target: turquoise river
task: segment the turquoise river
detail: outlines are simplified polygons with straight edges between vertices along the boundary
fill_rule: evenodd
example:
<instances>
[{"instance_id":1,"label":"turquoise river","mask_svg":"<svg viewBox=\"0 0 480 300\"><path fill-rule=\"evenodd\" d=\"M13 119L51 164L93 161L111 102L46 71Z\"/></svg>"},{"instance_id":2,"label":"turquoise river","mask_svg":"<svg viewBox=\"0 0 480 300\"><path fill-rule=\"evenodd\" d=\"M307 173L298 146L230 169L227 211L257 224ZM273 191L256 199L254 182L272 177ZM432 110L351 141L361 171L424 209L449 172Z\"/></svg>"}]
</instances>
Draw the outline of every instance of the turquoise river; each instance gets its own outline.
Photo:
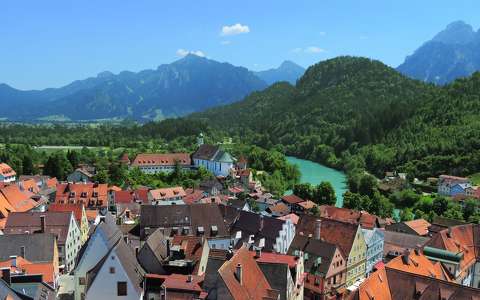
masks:
<instances>
[{"instance_id":1,"label":"turquoise river","mask_svg":"<svg viewBox=\"0 0 480 300\"><path fill-rule=\"evenodd\" d=\"M346 175L342 172L325 166L308 160L305 160L294 157L287 157L287 161L298 166L301 173L300 183L309 183L313 185L316 185L323 181L329 181L333 185L337 198L336 207L343 207L343 193L347 190L346 183Z\"/></svg>"}]
</instances>

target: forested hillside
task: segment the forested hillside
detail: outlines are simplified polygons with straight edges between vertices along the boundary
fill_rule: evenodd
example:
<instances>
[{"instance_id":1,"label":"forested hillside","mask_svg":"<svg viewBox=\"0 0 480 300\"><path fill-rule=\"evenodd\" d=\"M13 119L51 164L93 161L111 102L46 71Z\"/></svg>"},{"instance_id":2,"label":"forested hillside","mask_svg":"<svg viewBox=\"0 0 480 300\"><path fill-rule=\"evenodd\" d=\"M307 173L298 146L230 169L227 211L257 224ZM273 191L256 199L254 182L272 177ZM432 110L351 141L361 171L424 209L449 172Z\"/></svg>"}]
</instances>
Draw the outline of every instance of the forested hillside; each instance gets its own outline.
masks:
<instances>
[{"instance_id":1,"label":"forested hillside","mask_svg":"<svg viewBox=\"0 0 480 300\"><path fill-rule=\"evenodd\" d=\"M309 68L295 86L285 83L278 83L261 92L254 92L242 101L181 118L149 123L144 125L114 126L53 127L12 125L0 127L0 143L22 143L33 144L125 146L146 147L156 143L169 142L169 146L194 144L196 135L202 132L208 137L208 142L218 142L227 136L232 137L234 142L257 145L266 148L274 148L288 154L316 161L354 173L365 170L382 177L386 170L407 171L410 175L423 178L440 174L468 175L480 171L480 74L475 74L469 78L459 80L445 87L441 87L410 79L378 61L353 57L340 57L319 63Z\"/></svg>"}]
</instances>

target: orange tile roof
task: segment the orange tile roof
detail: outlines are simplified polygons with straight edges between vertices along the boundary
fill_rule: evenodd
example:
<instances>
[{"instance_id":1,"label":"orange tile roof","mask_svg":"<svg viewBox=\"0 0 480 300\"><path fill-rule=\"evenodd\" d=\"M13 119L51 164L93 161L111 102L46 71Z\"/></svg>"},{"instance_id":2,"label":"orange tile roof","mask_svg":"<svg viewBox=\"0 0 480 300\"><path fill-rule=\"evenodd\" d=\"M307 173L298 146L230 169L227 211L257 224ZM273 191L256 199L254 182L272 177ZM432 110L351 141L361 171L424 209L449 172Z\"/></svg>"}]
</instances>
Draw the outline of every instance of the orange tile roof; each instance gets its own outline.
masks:
<instances>
[{"instance_id":1,"label":"orange tile roof","mask_svg":"<svg viewBox=\"0 0 480 300\"><path fill-rule=\"evenodd\" d=\"M201 259L203 247L202 237L192 236L187 236L175 235L172 241L172 245L178 245L182 249L186 259L193 261L195 263L194 274L198 271L199 264L198 263Z\"/></svg>"},{"instance_id":2,"label":"orange tile roof","mask_svg":"<svg viewBox=\"0 0 480 300\"><path fill-rule=\"evenodd\" d=\"M403 223L413 230L419 235L424 236L428 235L429 232L428 229L431 225L429 222L423 219L415 219L417 220L407 221Z\"/></svg>"},{"instance_id":3,"label":"orange tile roof","mask_svg":"<svg viewBox=\"0 0 480 300\"><path fill-rule=\"evenodd\" d=\"M40 189L37 184L37 182L33 179L29 179L21 181L20 180L19 184L25 191L29 191L36 194L37 193L41 190Z\"/></svg>"},{"instance_id":4,"label":"orange tile roof","mask_svg":"<svg viewBox=\"0 0 480 300\"><path fill-rule=\"evenodd\" d=\"M48 179L46 183L46 186L50 188L52 188L57 187L55 186L59 183L58 182L57 178L53 177L53 178Z\"/></svg>"},{"instance_id":5,"label":"orange tile roof","mask_svg":"<svg viewBox=\"0 0 480 300\"><path fill-rule=\"evenodd\" d=\"M90 222L96 221L95 220L98 215L98 210L90 209L86 209L85 212L86 212L87 220Z\"/></svg>"},{"instance_id":6,"label":"orange tile roof","mask_svg":"<svg viewBox=\"0 0 480 300\"><path fill-rule=\"evenodd\" d=\"M177 153L157 154L138 154L132 163L132 166L147 166L158 165L173 166L177 162L181 165L191 165L191 158L189 153Z\"/></svg>"},{"instance_id":7,"label":"orange tile roof","mask_svg":"<svg viewBox=\"0 0 480 300\"><path fill-rule=\"evenodd\" d=\"M269 208L271 212L276 214L277 215L286 215L290 213L290 211L289 207L285 204L281 202L279 202L274 205L270 207Z\"/></svg>"},{"instance_id":8,"label":"orange tile roof","mask_svg":"<svg viewBox=\"0 0 480 300\"><path fill-rule=\"evenodd\" d=\"M278 292L273 291L270 285L256 262L245 247L241 247L234 255L231 259L227 261L219 268L218 272L233 298L238 300L243 299L259 300L272 299L277 299L278 295ZM237 265L242 267L242 285L235 276Z\"/></svg>"},{"instance_id":9,"label":"orange tile roof","mask_svg":"<svg viewBox=\"0 0 480 300\"><path fill-rule=\"evenodd\" d=\"M182 198L186 195L185 191L183 187L177 186L179 187L162 188L160 189L150 190L150 193L155 200L166 200L172 198L178 197L182 197Z\"/></svg>"},{"instance_id":10,"label":"orange tile roof","mask_svg":"<svg viewBox=\"0 0 480 300\"><path fill-rule=\"evenodd\" d=\"M7 201L7 200L0 191L0 219L2 218L6 218L10 212L13 212L17 210Z\"/></svg>"},{"instance_id":11,"label":"orange tile roof","mask_svg":"<svg viewBox=\"0 0 480 300\"><path fill-rule=\"evenodd\" d=\"M375 299L388 300L392 300L392 296L390 290L387 276L386 271L387 270L383 269L376 272L371 275L363 282L358 290L358 298L354 299L363 300L371 300Z\"/></svg>"},{"instance_id":12,"label":"orange tile roof","mask_svg":"<svg viewBox=\"0 0 480 300\"><path fill-rule=\"evenodd\" d=\"M64 183L60 184L57 184L56 189L57 189L56 193L55 202L58 203L67 203L71 201L75 203L81 203L88 207L105 207L109 204L107 200L108 185L106 184L86 183ZM95 203L91 205L90 201ZM96 193L96 196L93 195Z\"/></svg>"},{"instance_id":13,"label":"orange tile roof","mask_svg":"<svg viewBox=\"0 0 480 300\"><path fill-rule=\"evenodd\" d=\"M33 194L27 191L22 192L17 185L8 185L0 190L0 191L14 209L18 212L22 212L30 210L38 205L35 201L30 198Z\"/></svg>"},{"instance_id":14,"label":"orange tile roof","mask_svg":"<svg viewBox=\"0 0 480 300\"><path fill-rule=\"evenodd\" d=\"M468 272L469 268L477 261L477 255L480 256L480 248L476 240L475 231L480 235L480 225L476 224L468 224L466 225L454 226L443 230L434 235L429 242L427 242L426 246L434 247L456 253L463 253L463 258L460 262L460 268L462 273Z\"/></svg>"},{"instance_id":15,"label":"orange tile roof","mask_svg":"<svg viewBox=\"0 0 480 300\"><path fill-rule=\"evenodd\" d=\"M150 274L146 274L144 278L162 279L164 280L162 284L168 289L186 291L192 291L201 292L203 291L200 285L203 281L203 277L201 276L190 275L174 274L168 275ZM188 281L189 275L192 280Z\"/></svg>"},{"instance_id":16,"label":"orange tile roof","mask_svg":"<svg viewBox=\"0 0 480 300\"><path fill-rule=\"evenodd\" d=\"M41 274L44 282L49 283L54 283L56 275L55 270L53 263L33 263L27 260L20 256L16 257L16 267L12 266L13 259L6 260L0 262L0 268L6 268L10 267L13 274L17 273L22 273L30 275Z\"/></svg>"},{"instance_id":17,"label":"orange tile roof","mask_svg":"<svg viewBox=\"0 0 480 300\"><path fill-rule=\"evenodd\" d=\"M409 251L391 260L385 267L402 271L426 276L442 280L451 281L445 270L439 262L433 262L428 259L420 250L416 251Z\"/></svg>"},{"instance_id":18,"label":"orange tile roof","mask_svg":"<svg viewBox=\"0 0 480 300\"><path fill-rule=\"evenodd\" d=\"M16 174L16 173L10 166L5 163L0 163L0 174L1 174L6 177L9 176L15 176Z\"/></svg>"}]
</instances>

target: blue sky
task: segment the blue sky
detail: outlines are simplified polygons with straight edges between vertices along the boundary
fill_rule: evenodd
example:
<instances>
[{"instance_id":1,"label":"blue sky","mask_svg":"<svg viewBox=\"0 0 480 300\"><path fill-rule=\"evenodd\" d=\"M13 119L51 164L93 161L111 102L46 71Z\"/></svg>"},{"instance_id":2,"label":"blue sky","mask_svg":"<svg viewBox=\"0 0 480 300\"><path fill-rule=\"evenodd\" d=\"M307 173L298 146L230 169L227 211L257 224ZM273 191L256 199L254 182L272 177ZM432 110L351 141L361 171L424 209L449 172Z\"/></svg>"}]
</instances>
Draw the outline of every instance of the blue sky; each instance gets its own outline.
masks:
<instances>
[{"instance_id":1,"label":"blue sky","mask_svg":"<svg viewBox=\"0 0 480 300\"><path fill-rule=\"evenodd\" d=\"M396 67L408 55L452 21L463 20L473 25L476 30L480 25L480 0L339 0L285 1L281 0L211 1L192 0L188 1L137 0L133 1L111 0L44 0L40 1L6 0L0 2L0 81L20 89L36 89L61 86L74 80L93 76L102 71L107 70L117 73L123 70L137 71L156 67L161 64L172 62L188 51L198 51L210 58L258 70L277 66L284 60L289 59L305 67L322 60L344 54L372 57Z\"/></svg>"}]
</instances>

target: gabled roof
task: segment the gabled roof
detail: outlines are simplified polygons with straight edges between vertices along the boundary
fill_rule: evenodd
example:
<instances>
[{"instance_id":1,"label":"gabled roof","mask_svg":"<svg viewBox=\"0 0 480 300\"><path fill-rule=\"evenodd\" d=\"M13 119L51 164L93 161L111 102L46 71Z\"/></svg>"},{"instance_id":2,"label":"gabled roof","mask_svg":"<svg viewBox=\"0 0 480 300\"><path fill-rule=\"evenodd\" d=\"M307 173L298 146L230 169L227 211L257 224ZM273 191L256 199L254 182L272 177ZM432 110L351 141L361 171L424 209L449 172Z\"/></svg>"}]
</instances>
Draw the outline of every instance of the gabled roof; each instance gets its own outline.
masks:
<instances>
[{"instance_id":1,"label":"gabled roof","mask_svg":"<svg viewBox=\"0 0 480 300\"><path fill-rule=\"evenodd\" d=\"M142 289L141 284L143 280L145 273L143 269L139 264L131 248L125 243L123 239L119 239L118 241L110 250L99 262L96 266L94 266L91 270L87 272L87 291L91 287L102 268L108 258L115 254L119 261L125 271L125 273L130 280L139 295L142 293Z\"/></svg>"},{"instance_id":2,"label":"gabled roof","mask_svg":"<svg viewBox=\"0 0 480 300\"><path fill-rule=\"evenodd\" d=\"M126 191L123 190L119 191L115 191L113 192L114 194L115 203L130 203L134 202L134 196L135 196L133 191L125 190Z\"/></svg>"},{"instance_id":3,"label":"gabled roof","mask_svg":"<svg viewBox=\"0 0 480 300\"><path fill-rule=\"evenodd\" d=\"M0 174L4 176L4 177L15 176L16 174L16 173L10 166L5 163L0 163Z\"/></svg>"},{"instance_id":4,"label":"gabled roof","mask_svg":"<svg viewBox=\"0 0 480 300\"><path fill-rule=\"evenodd\" d=\"M22 257L18 256L18 257L0 261L0 269L5 268L10 268L13 276L17 274L38 275L38 274L42 275L42 280L47 283L52 284L56 280L55 273L54 262L34 263L27 260Z\"/></svg>"},{"instance_id":5,"label":"gabled roof","mask_svg":"<svg viewBox=\"0 0 480 300\"><path fill-rule=\"evenodd\" d=\"M10 214L4 229L5 234L22 234L26 232L30 233L41 232L41 216L45 216L46 232L56 234L58 241L61 245L66 241L72 215L72 212L59 212L47 211L45 212L15 212Z\"/></svg>"},{"instance_id":6,"label":"gabled roof","mask_svg":"<svg viewBox=\"0 0 480 300\"><path fill-rule=\"evenodd\" d=\"M424 236L428 235L428 228L429 228L431 224L427 221L423 219L415 219L417 220L413 220L404 222L405 226L406 225L414 231L419 235Z\"/></svg>"},{"instance_id":7,"label":"gabled roof","mask_svg":"<svg viewBox=\"0 0 480 300\"><path fill-rule=\"evenodd\" d=\"M430 238L416 235L391 231L384 231L384 257L389 253L393 252L402 253L406 249L413 249L419 246L423 246L427 242L431 239Z\"/></svg>"},{"instance_id":8,"label":"gabled roof","mask_svg":"<svg viewBox=\"0 0 480 300\"><path fill-rule=\"evenodd\" d=\"M8 260L12 255L21 256L21 247L25 247L25 258L31 262L39 263L42 262L52 262L54 258L54 247L56 246L55 241L56 238L54 234L48 233L40 233L36 234L24 234L4 235L0 235L0 256L0 260Z\"/></svg>"},{"instance_id":9,"label":"gabled roof","mask_svg":"<svg viewBox=\"0 0 480 300\"><path fill-rule=\"evenodd\" d=\"M357 233L359 226L351 223L347 223L331 219L321 218L309 215L303 215L300 220L297 226L297 233L302 233L305 235L311 234L314 235L315 228L315 220L320 219L321 221L321 239L327 242L338 245L347 258L349 254Z\"/></svg>"},{"instance_id":10,"label":"gabled roof","mask_svg":"<svg viewBox=\"0 0 480 300\"><path fill-rule=\"evenodd\" d=\"M273 213L271 214L275 214L275 216L282 216L286 215L290 213L290 211L289 207L285 204L281 202L279 202L274 205L269 207L268 209Z\"/></svg>"},{"instance_id":11,"label":"gabled roof","mask_svg":"<svg viewBox=\"0 0 480 300\"><path fill-rule=\"evenodd\" d=\"M256 300L277 299L278 295L278 291L272 290L270 285L257 264L246 248L244 246L234 254L232 258L223 264L218 271L220 277L229 291L233 299L247 299ZM242 271L242 279L241 277L242 285L237 278L235 274L237 267L241 267Z\"/></svg>"},{"instance_id":12,"label":"gabled roof","mask_svg":"<svg viewBox=\"0 0 480 300\"><path fill-rule=\"evenodd\" d=\"M290 213L290 214L280 217L276 218L284 221L286 221L288 219L295 225L297 225L299 220L299 216L294 213Z\"/></svg>"},{"instance_id":13,"label":"gabled roof","mask_svg":"<svg viewBox=\"0 0 480 300\"><path fill-rule=\"evenodd\" d=\"M248 241L250 235L254 235L254 244L258 246L260 240L264 237L265 241L264 251L273 251L273 248L280 231L283 229L283 225L285 221L270 217L260 215L253 212L239 211L238 217L231 228L231 234L234 235L238 231L242 231L242 237L237 245L241 246L243 243Z\"/></svg>"},{"instance_id":14,"label":"gabled roof","mask_svg":"<svg viewBox=\"0 0 480 300\"><path fill-rule=\"evenodd\" d=\"M3 187L5 188L0 189L0 192L4 197L16 211L20 212L24 212L32 209L38 205L34 200L30 198L33 194L27 191L22 192L18 186L13 184Z\"/></svg>"},{"instance_id":15,"label":"gabled roof","mask_svg":"<svg viewBox=\"0 0 480 300\"><path fill-rule=\"evenodd\" d=\"M193 159L210 160L214 160L215 154L220 150L219 146L203 144L199 148L192 156Z\"/></svg>"},{"instance_id":16,"label":"gabled roof","mask_svg":"<svg viewBox=\"0 0 480 300\"><path fill-rule=\"evenodd\" d=\"M333 260L337 247L335 244L315 239L304 235L296 234L288 250L288 254L293 255L297 255L298 251L302 251L308 255L308 259L304 260L305 271L312 274L321 274L326 275L329 269L332 260ZM321 259L319 264L316 263L319 257ZM343 257L343 252L339 252Z\"/></svg>"},{"instance_id":17,"label":"gabled roof","mask_svg":"<svg viewBox=\"0 0 480 300\"><path fill-rule=\"evenodd\" d=\"M186 153L171 153L163 154L157 153L149 154L143 153L145 154L138 154L134 160L131 165L134 166L172 166L177 163L184 166L187 165L191 165L191 159L190 154Z\"/></svg>"}]
</instances>

